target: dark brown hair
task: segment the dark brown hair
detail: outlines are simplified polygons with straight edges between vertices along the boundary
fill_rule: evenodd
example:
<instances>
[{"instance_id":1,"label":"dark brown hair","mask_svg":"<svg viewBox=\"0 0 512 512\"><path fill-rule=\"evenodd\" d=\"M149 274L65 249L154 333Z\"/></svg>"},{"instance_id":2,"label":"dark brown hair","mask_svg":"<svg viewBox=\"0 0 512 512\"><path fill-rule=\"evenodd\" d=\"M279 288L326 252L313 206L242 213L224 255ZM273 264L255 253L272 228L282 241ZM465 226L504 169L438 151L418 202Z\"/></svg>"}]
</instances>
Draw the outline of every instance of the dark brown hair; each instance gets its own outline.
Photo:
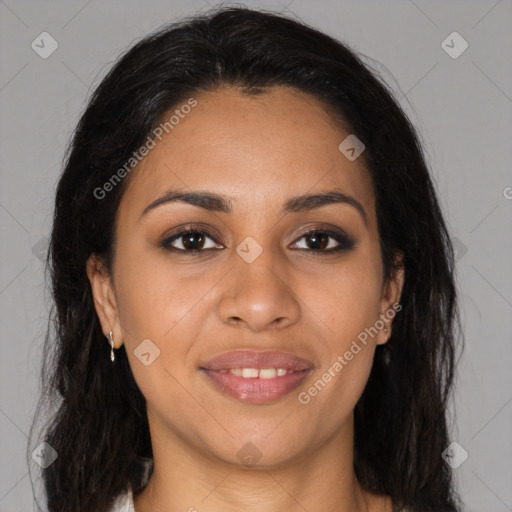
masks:
<instances>
[{"instance_id":1,"label":"dark brown hair","mask_svg":"<svg viewBox=\"0 0 512 512\"><path fill-rule=\"evenodd\" d=\"M46 338L42 395L35 424L45 404L56 408L44 430L44 438L58 453L58 458L42 473L49 512L106 512L114 498L131 486L135 494L144 487L144 462L153 457L144 400L131 372L124 347L118 349L114 366L94 307L85 262L93 252L104 257L108 270L113 266L116 213L126 185L136 169L101 200L94 194L140 147L165 113L190 97L226 85L235 85L249 93L262 93L274 84L292 86L321 100L334 117L341 118L366 147L365 160L374 185L382 257L386 280L392 275L396 253L402 253L405 279L401 300L403 309L394 320L391 340L377 347L370 379L355 409L355 471L361 485L369 491L390 495L397 509L406 505L410 510L439 512L460 510L449 467L440 456L449 443L446 422L447 404L454 378L457 316L453 250L416 131L384 83L348 46L300 22L272 13L232 7L223 8L163 27L134 45L119 60L96 88L77 126L58 185L48 259L54 304Z\"/></svg>"}]
</instances>

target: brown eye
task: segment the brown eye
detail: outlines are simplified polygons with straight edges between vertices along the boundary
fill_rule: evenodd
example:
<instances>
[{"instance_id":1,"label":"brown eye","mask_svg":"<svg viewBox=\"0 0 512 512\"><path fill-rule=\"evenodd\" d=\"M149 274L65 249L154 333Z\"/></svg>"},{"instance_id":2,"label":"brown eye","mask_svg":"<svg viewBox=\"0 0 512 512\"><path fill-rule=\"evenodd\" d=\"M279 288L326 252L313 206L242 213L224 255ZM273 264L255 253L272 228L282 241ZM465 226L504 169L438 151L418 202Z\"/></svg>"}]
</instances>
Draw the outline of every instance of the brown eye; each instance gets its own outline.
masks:
<instances>
[{"instance_id":1,"label":"brown eye","mask_svg":"<svg viewBox=\"0 0 512 512\"><path fill-rule=\"evenodd\" d=\"M345 234L341 232L339 233L328 230L313 229L303 234L299 239L300 240L304 239L305 247L298 247L299 250L308 250L312 252L326 253L352 249L354 245L354 241Z\"/></svg>"},{"instance_id":2,"label":"brown eye","mask_svg":"<svg viewBox=\"0 0 512 512\"><path fill-rule=\"evenodd\" d=\"M165 248L172 251L191 252L202 252L208 250L219 248L217 243L209 233L203 230L193 229L187 229L189 230L184 230L177 233L163 241L160 245Z\"/></svg>"},{"instance_id":3,"label":"brown eye","mask_svg":"<svg viewBox=\"0 0 512 512\"><path fill-rule=\"evenodd\" d=\"M181 235L182 243L183 247L188 250L195 250L202 249L205 243L206 237L201 233L195 232L197 233L190 233L186 235Z\"/></svg>"},{"instance_id":4,"label":"brown eye","mask_svg":"<svg viewBox=\"0 0 512 512\"><path fill-rule=\"evenodd\" d=\"M324 250L328 248L329 242L330 237L324 233L317 232L315 233L309 234L305 236L306 243L310 249L319 250Z\"/></svg>"}]
</instances>

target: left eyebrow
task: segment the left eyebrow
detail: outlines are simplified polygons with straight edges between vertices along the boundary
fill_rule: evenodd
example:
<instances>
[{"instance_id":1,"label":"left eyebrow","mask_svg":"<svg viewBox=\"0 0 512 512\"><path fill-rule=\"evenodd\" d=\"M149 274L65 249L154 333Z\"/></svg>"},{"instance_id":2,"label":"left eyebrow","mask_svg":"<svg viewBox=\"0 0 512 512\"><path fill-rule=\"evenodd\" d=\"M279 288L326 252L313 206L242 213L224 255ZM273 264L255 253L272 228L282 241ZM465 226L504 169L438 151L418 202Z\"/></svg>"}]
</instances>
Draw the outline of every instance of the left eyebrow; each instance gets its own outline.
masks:
<instances>
[{"instance_id":1,"label":"left eyebrow","mask_svg":"<svg viewBox=\"0 0 512 512\"><path fill-rule=\"evenodd\" d=\"M173 202L182 202L205 209L209 211L218 212L229 214L233 214L232 200L224 196L209 192L198 191L186 192L181 192L174 190L168 190L166 193L145 207L141 214L141 217L145 215L150 211L163 204ZM342 203L350 205L356 209L362 217L366 225L368 225L368 219L365 210L360 202L353 197L338 190L331 190L323 193L313 194L306 194L290 198L284 203L281 213L283 215L311 210L331 204Z\"/></svg>"},{"instance_id":2,"label":"left eyebrow","mask_svg":"<svg viewBox=\"0 0 512 512\"><path fill-rule=\"evenodd\" d=\"M322 193L309 195L307 194L291 198L286 201L283 208L282 214L284 214L307 211L327 205L331 204L342 203L348 204L355 208L361 215L366 225L368 225L368 220L366 212L361 203L353 197L338 190L333 190Z\"/></svg>"}]
</instances>

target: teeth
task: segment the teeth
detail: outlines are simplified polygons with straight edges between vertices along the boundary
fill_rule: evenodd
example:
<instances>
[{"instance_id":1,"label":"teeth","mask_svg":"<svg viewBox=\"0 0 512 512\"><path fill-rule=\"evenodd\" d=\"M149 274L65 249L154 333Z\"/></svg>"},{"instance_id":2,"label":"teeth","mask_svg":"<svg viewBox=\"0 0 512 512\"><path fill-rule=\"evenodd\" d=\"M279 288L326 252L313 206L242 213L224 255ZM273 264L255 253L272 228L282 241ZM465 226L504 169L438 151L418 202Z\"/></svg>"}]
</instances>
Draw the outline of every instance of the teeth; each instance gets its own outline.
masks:
<instances>
[{"instance_id":1,"label":"teeth","mask_svg":"<svg viewBox=\"0 0 512 512\"><path fill-rule=\"evenodd\" d=\"M239 377L247 378L251 378L272 379L272 378L285 376L288 373L293 373L293 370L288 371L283 368L266 368L262 369L248 368L238 368L236 369L230 369L229 372Z\"/></svg>"},{"instance_id":2,"label":"teeth","mask_svg":"<svg viewBox=\"0 0 512 512\"><path fill-rule=\"evenodd\" d=\"M248 368L243 368L242 371L242 377L247 378L257 378L259 373L258 369Z\"/></svg>"},{"instance_id":3,"label":"teeth","mask_svg":"<svg viewBox=\"0 0 512 512\"><path fill-rule=\"evenodd\" d=\"M259 374L259 378L262 379L268 379L275 378L277 375L277 370L274 368L269 368L265 369L260 369Z\"/></svg>"}]
</instances>

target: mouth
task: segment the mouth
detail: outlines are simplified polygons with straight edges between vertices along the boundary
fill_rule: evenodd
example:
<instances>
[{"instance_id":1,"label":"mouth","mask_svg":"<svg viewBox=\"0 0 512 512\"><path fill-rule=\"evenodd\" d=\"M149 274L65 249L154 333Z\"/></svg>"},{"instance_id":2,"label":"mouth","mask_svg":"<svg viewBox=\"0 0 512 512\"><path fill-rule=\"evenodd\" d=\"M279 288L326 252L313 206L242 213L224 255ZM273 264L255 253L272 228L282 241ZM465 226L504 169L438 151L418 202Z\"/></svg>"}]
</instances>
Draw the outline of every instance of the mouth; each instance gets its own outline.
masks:
<instances>
[{"instance_id":1,"label":"mouth","mask_svg":"<svg viewBox=\"0 0 512 512\"><path fill-rule=\"evenodd\" d=\"M222 354L201 365L199 369L208 377L208 381L219 391L244 403L261 404L275 401L287 395L301 384L313 368L312 362L288 353L277 351L258 351L243 350Z\"/></svg>"}]
</instances>

